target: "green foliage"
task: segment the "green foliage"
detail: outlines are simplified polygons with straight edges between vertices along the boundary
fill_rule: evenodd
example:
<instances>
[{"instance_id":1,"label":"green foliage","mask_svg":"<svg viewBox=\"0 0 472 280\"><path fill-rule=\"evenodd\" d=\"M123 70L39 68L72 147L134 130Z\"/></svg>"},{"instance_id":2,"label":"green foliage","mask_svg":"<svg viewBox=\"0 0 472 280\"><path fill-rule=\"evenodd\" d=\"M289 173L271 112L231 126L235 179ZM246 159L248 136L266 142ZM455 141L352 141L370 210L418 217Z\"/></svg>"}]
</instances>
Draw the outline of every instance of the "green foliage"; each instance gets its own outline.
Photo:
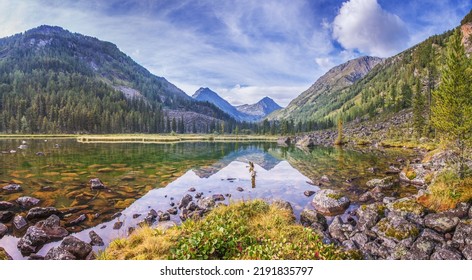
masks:
<instances>
[{"instance_id":1,"label":"green foliage","mask_svg":"<svg viewBox=\"0 0 472 280\"><path fill-rule=\"evenodd\" d=\"M213 210L203 220L187 220L181 226L170 229L164 232L147 228L139 229L132 234L128 239L122 239L118 242L113 241L104 253L100 254L99 258L106 259L202 259L265 259L269 260L288 259L345 259L360 258L356 252L346 252L332 245L327 245L322 243L319 236L309 229L295 223L291 212L260 200L245 202L240 202L226 206L220 206Z\"/></svg>"},{"instance_id":2,"label":"green foliage","mask_svg":"<svg viewBox=\"0 0 472 280\"><path fill-rule=\"evenodd\" d=\"M433 91L434 103L432 109L432 123L443 138L453 142L460 153L459 174L461 178L464 178L464 153L466 148L470 143L472 132L472 74L471 61L466 55L461 40L461 34L459 29L456 29L447 46L446 62L442 70L441 82L438 89Z\"/></svg>"},{"instance_id":3,"label":"green foliage","mask_svg":"<svg viewBox=\"0 0 472 280\"><path fill-rule=\"evenodd\" d=\"M461 24L462 25L472 22L472 10L462 19Z\"/></svg>"},{"instance_id":4,"label":"green foliage","mask_svg":"<svg viewBox=\"0 0 472 280\"><path fill-rule=\"evenodd\" d=\"M334 143L336 145L343 145L343 122L341 118L339 118L338 121L337 125L338 133L337 138Z\"/></svg>"}]
</instances>

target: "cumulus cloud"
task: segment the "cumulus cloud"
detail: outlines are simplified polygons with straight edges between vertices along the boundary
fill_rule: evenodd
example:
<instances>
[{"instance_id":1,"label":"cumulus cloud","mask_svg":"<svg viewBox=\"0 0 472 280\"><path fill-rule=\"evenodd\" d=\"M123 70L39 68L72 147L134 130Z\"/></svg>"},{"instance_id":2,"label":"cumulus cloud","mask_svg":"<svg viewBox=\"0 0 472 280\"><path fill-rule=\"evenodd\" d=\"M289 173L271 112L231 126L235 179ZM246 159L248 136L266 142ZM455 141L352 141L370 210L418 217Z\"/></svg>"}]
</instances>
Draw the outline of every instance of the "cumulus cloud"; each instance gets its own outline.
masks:
<instances>
[{"instance_id":1,"label":"cumulus cloud","mask_svg":"<svg viewBox=\"0 0 472 280\"><path fill-rule=\"evenodd\" d=\"M343 4L334 20L332 25L333 31L333 36L345 49L354 49L362 53L371 55L384 57L393 55L406 48L409 41L409 33L405 23L397 15L390 13L383 9L376 0L349 0Z\"/></svg>"}]
</instances>

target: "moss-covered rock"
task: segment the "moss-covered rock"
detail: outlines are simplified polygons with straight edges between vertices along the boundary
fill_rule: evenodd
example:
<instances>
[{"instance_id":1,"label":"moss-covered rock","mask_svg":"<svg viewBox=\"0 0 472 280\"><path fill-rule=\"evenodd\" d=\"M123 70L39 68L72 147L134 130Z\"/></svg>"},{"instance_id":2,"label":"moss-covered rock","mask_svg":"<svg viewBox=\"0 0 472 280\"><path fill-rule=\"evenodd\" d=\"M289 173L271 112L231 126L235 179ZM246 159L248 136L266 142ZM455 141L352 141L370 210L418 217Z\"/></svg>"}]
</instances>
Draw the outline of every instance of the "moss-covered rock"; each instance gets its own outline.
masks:
<instances>
[{"instance_id":1,"label":"moss-covered rock","mask_svg":"<svg viewBox=\"0 0 472 280\"><path fill-rule=\"evenodd\" d=\"M324 215L332 216L343 213L347 209L350 204L349 199L341 194L337 191L329 189L325 189L316 193L313 199L312 203L317 211Z\"/></svg>"},{"instance_id":2,"label":"moss-covered rock","mask_svg":"<svg viewBox=\"0 0 472 280\"><path fill-rule=\"evenodd\" d=\"M420 233L420 229L418 225L414 224L399 216L390 215L389 217L381 219L377 224L372 230L378 234L382 236L395 239L399 241L409 238L415 239Z\"/></svg>"},{"instance_id":3,"label":"moss-covered rock","mask_svg":"<svg viewBox=\"0 0 472 280\"><path fill-rule=\"evenodd\" d=\"M401 198L391 203L387 204L387 208L391 211L398 212L402 214L413 214L418 216L422 216L424 215L426 210L423 206L416 202L416 200L412 198Z\"/></svg>"},{"instance_id":4,"label":"moss-covered rock","mask_svg":"<svg viewBox=\"0 0 472 280\"><path fill-rule=\"evenodd\" d=\"M4 248L0 247L0 260L12 260L12 257L6 252Z\"/></svg>"}]
</instances>

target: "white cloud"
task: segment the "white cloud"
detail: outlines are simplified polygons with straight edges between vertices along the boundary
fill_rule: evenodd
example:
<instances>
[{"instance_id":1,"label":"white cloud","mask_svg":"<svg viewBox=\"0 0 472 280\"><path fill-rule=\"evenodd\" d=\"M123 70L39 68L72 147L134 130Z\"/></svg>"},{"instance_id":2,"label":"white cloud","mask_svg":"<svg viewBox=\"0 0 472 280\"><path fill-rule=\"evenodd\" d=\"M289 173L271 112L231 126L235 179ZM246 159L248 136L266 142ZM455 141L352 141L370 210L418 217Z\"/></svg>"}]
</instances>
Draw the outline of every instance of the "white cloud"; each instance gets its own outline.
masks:
<instances>
[{"instance_id":1,"label":"white cloud","mask_svg":"<svg viewBox=\"0 0 472 280\"><path fill-rule=\"evenodd\" d=\"M393 55L406 48L409 41L409 33L405 23L396 15L383 10L376 0L352 0L344 2L332 25L333 31L333 36L345 49L354 49L366 54L384 57Z\"/></svg>"}]
</instances>

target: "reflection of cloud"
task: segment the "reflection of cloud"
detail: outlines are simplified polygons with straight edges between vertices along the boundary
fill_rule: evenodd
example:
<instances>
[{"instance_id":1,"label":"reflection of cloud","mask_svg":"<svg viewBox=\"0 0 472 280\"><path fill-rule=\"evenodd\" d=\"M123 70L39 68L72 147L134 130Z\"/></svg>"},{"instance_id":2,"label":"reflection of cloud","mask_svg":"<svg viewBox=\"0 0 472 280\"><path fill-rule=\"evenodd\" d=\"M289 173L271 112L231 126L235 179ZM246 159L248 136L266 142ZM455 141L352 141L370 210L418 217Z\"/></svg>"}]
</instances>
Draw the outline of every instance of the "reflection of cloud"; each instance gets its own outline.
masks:
<instances>
[{"instance_id":1,"label":"reflection of cloud","mask_svg":"<svg viewBox=\"0 0 472 280\"><path fill-rule=\"evenodd\" d=\"M347 49L356 49L363 53L371 55L386 57L397 53L404 49L407 45L406 44L409 40L409 34L405 23L396 15L383 10L376 0L351 0L344 3L341 8L333 23L333 36L341 45Z\"/></svg>"}]
</instances>

